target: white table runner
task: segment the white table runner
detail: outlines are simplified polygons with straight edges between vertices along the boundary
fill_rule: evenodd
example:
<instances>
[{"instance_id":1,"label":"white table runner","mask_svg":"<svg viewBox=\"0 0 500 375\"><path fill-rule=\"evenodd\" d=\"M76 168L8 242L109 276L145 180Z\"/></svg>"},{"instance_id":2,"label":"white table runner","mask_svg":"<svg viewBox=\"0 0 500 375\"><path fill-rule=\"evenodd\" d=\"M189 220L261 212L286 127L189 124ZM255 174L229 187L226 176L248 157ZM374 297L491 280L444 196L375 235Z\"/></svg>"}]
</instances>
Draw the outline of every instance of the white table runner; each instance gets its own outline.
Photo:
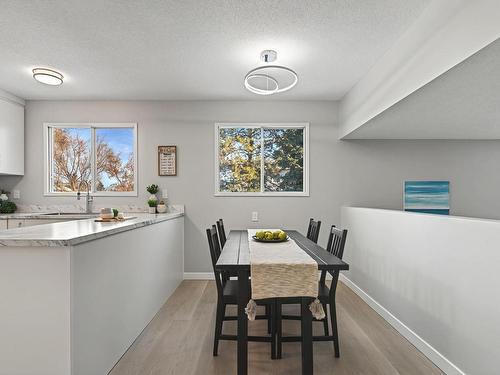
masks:
<instances>
[{"instance_id":1,"label":"white table runner","mask_svg":"<svg viewBox=\"0 0 500 375\"><path fill-rule=\"evenodd\" d=\"M277 243L265 243L255 241L252 237L259 229L248 229L251 272L251 277L252 299L261 299L281 297L295 297L299 296L316 298L318 295L318 266L316 261L312 258L291 239L285 242ZM278 229L264 229L274 231Z\"/></svg>"}]
</instances>

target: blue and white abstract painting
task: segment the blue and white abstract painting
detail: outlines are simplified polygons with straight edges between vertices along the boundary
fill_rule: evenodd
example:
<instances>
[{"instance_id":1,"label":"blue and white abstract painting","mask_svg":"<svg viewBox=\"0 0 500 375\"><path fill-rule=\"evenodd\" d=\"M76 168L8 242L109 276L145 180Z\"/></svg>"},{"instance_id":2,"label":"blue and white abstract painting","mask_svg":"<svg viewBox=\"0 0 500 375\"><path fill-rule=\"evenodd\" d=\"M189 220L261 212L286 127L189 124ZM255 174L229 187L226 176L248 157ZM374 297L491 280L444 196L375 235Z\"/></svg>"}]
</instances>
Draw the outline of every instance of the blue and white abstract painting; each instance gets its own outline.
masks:
<instances>
[{"instance_id":1,"label":"blue and white abstract painting","mask_svg":"<svg viewBox=\"0 0 500 375\"><path fill-rule=\"evenodd\" d=\"M449 200L450 194L449 185L449 181L405 181L404 188L404 210L406 211L428 213L434 214L449 215L450 209Z\"/></svg>"}]
</instances>

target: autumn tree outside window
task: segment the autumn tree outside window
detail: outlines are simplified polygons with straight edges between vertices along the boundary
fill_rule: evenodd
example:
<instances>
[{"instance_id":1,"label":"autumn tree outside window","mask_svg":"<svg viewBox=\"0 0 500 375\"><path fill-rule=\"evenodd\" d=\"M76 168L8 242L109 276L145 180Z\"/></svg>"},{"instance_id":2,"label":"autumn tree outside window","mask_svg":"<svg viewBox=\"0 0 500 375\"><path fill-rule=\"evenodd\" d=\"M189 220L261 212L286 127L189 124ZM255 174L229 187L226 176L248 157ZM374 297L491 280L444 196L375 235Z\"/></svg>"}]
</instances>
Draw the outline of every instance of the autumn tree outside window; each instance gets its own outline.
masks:
<instances>
[{"instance_id":1,"label":"autumn tree outside window","mask_svg":"<svg viewBox=\"0 0 500 375\"><path fill-rule=\"evenodd\" d=\"M220 123L215 125L216 165L215 196L239 196L308 196L308 136L309 124L305 123L269 124L238 124Z\"/></svg>"},{"instance_id":2,"label":"autumn tree outside window","mask_svg":"<svg viewBox=\"0 0 500 375\"><path fill-rule=\"evenodd\" d=\"M88 185L94 195L137 195L137 125L133 123L117 124L44 124L44 137L46 161L45 166L45 195L73 195L80 188L85 191Z\"/></svg>"}]
</instances>

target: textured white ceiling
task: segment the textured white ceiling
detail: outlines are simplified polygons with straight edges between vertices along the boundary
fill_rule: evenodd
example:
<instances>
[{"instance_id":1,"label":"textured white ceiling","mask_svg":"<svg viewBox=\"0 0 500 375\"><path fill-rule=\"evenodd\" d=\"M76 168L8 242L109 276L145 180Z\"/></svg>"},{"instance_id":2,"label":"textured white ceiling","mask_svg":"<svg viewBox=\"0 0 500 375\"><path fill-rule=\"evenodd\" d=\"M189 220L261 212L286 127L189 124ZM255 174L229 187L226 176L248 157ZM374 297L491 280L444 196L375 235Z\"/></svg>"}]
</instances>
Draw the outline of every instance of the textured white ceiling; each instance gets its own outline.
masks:
<instances>
[{"instance_id":1,"label":"textured white ceiling","mask_svg":"<svg viewBox=\"0 0 500 375\"><path fill-rule=\"evenodd\" d=\"M399 102L350 134L344 139L500 139L500 39L497 40Z\"/></svg>"},{"instance_id":2,"label":"textured white ceiling","mask_svg":"<svg viewBox=\"0 0 500 375\"><path fill-rule=\"evenodd\" d=\"M259 98L244 89L243 78L247 71L259 65L260 50L271 48L278 51L278 63L292 67L299 75L299 84L291 91L271 98L293 100L338 100L368 71L374 63L418 17L430 0L316 0L312 1L296 0L281 1L265 0L134 1L130 0L85 1L77 0L0 0L0 88L27 99L86 99L231 100ZM66 76L65 84L60 87L43 86L32 79L30 70L36 66L56 68Z\"/></svg>"}]
</instances>

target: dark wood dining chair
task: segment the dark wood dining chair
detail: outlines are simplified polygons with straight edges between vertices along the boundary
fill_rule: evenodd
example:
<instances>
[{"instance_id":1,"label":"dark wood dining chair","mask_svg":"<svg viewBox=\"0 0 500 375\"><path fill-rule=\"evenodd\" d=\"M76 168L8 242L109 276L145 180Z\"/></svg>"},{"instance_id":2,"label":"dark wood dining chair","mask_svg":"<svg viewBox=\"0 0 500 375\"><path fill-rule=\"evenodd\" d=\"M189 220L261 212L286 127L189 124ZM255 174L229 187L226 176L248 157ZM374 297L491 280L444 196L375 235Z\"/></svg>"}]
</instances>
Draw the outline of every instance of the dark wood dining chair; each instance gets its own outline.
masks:
<instances>
[{"instance_id":1,"label":"dark wood dining chair","mask_svg":"<svg viewBox=\"0 0 500 375\"><path fill-rule=\"evenodd\" d=\"M313 321L322 321L324 326L324 335L320 336L313 336L313 341L333 341L335 357L339 357L340 355L336 310L336 302L335 298L339 275L339 271L330 272L332 279L329 288L326 284L326 277L327 271L322 271L318 287L318 297L325 311L325 318L321 320L313 319ZM276 318L277 340L277 357L281 358L283 342L294 342L302 340L300 336L282 336L282 320L301 320L301 316L291 315L282 315L282 304L300 304L300 297L291 297L289 298L278 298L276 304ZM329 237L326 250L330 253L341 259L342 259L348 231L339 229L332 225L330 231ZM332 335L329 334L328 321L329 317L332 329ZM329 313L327 307L327 306L329 306Z\"/></svg>"},{"instance_id":2,"label":"dark wood dining chair","mask_svg":"<svg viewBox=\"0 0 500 375\"><path fill-rule=\"evenodd\" d=\"M220 247L221 251L227 240L223 220L221 217L220 219L216 221L216 225L219 238ZM222 273L222 276L224 281L228 280L232 277L238 277L237 272L231 272L227 271ZM265 307L266 311L266 315L270 315L271 313L270 309L270 305L266 305ZM268 324L268 333L271 333L271 322L269 319Z\"/></svg>"},{"instance_id":3,"label":"dark wood dining chair","mask_svg":"<svg viewBox=\"0 0 500 375\"><path fill-rule=\"evenodd\" d=\"M317 244L319 236L321 225L321 221L316 221L312 218L310 218L306 237Z\"/></svg>"},{"instance_id":4,"label":"dark wood dining chair","mask_svg":"<svg viewBox=\"0 0 500 375\"><path fill-rule=\"evenodd\" d=\"M216 225L220 247L219 248L219 254L217 254L217 258L219 256L227 240L223 220L222 218L216 221ZM237 273L236 272L232 272L226 271L227 272L222 272L222 276L224 281L228 280L232 277L237 277Z\"/></svg>"},{"instance_id":5,"label":"dark wood dining chair","mask_svg":"<svg viewBox=\"0 0 500 375\"><path fill-rule=\"evenodd\" d=\"M223 248L225 244L227 239L226 237L224 225L223 220L221 217L216 223L219 239L221 249Z\"/></svg>"},{"instance_id":6,"label":"dark wood dining chair","mask_svg":"<svg viewBox=\"0 0 500 375\"><path fill-rule=\"evenodd\" d=\"M211 229L206 230L215 280L217 291L217 305L213 352L213 356L218 356L218 345L220 340L226 340L237 341L237 335L230 335L222 334L223 322L232 320L233 321L237 320L237 316L226 316L226 305L238 305L238 280L224 280L222 273L215 268L216 264L221 252L219 245L219 241L216 227L214 224ZM267 319L270 330L270 335L266 336L248 336L248 341L271 342L271 358L276 358L276 329L274 316L275 316L275 299L265 300L256 300L257 305L266 307L266 315L256 315L257 320ZM251 289L248 294L251 295Z\"/></svg>"}]
</instances>

